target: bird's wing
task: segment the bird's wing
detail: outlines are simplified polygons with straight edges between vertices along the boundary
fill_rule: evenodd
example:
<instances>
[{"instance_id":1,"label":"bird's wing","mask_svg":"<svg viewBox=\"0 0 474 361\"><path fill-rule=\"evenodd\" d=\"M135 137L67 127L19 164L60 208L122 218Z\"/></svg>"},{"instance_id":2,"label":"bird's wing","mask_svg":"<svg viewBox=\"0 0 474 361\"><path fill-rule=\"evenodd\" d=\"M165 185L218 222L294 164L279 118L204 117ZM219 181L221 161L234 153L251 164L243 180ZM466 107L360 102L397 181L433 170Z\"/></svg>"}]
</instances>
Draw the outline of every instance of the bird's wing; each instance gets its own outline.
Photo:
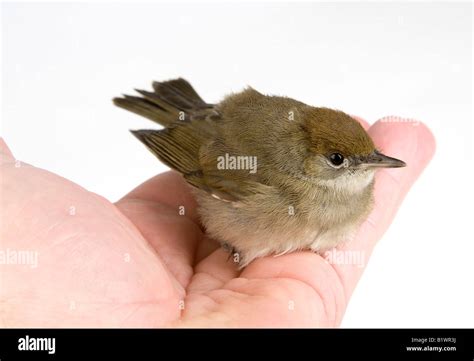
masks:
<instances>
[{"instance_id":1,"label":"bird's wing","mask_svg":"<svg viewBox=\"0 0 474 361\"><path fill-rule=\"evenodd\" d=\"M257 172L252 170L250 166L257 166L255 157L247 157L244 152L228 148L219 136L216 123L223 121L222 116L214 105L206 103L186 80L180 78L161 83L157 82L153 83L154 92L137 90L143 97L128 96L113 99L116 105L146 117L166 127L161 130L137 130L131 132L148 147L150 151L169 167L183 174L188 183L211 194L217 198L227 201L239 201L252 194L265 192L269 186L264 184L258 178Z\"/></svg>"},{"instance_id":2,"label":"bird's wing","mask_svg":"<svg viewBox=\"0 0 474 361\"><path fill-rule=\"evenodd\" d=\"M207 192L217 198L226 201L240 201L251 195L267 192L270 187L259 180L257 161L256 157L249 157L243 154L225 147L222 143L215 139L210 139L206 128L200 125L201 121L194 121L187 124L178 125L162 130L143 130L133 131L133 134L145 144L153 154L169 167L182 173L187 182L193 186Z\"/></svg>"}]
</instances>

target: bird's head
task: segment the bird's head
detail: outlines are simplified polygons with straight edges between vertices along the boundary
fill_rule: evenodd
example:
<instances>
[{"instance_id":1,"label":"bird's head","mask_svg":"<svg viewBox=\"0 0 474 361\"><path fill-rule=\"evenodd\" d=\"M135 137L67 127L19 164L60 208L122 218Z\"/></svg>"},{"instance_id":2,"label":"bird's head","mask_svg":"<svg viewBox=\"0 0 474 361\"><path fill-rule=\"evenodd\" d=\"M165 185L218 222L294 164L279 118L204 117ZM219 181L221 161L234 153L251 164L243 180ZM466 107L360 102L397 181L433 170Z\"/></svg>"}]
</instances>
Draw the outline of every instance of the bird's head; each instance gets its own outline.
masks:
<instances>
[{"instance_id":1,"label":"bird's head","mask_svg":"<svg viewBox=\"0 0 474 361\"><path fill-rule=\"evenodd\" d=\"M332 187L350 192L358 192L371 184L376 168L388 168L403 167L407 164L402 161L385 155L378 151L369 135L357 120L342 112L326 108L311 108L304 115L304 128L307 133L309 148L304 164L305 175L321 185Z\"/></svg>"}]
</instances>

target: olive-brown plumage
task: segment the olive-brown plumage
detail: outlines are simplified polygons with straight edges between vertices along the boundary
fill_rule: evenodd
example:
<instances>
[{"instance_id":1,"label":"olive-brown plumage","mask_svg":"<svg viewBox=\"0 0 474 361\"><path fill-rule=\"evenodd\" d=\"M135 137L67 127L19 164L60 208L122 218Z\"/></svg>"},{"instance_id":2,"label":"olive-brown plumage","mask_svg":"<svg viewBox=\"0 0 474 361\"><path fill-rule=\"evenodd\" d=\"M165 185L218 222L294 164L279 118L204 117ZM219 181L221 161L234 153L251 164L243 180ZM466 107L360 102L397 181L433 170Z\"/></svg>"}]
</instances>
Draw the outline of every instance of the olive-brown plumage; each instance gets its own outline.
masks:
<instances>
[{"instance_id":1,"label":"olive-brown plumage","mask_svg":"<svg viewBox=\"0 0 474 361\"><path fill-rule=\"evenodd\" d=\"M300 249L311 249L321 253L343 241L360 223L371 209L374 172L377 167L404 167L403 161L388 157L378 152L368 134L356 120L342 112L326 108L316 108L286 97L266 96L251 88L228 96L216 105L205 103L188 82L182 78L153 84L153 92L138 90L142 97L128 96L113 99L116 105L146 117L164 126L163 130L142 130L132 131L162 162L181 173L196 192L201 219L209 234L239 254L241 268L257 257L280 254Z\"/></svg>"}]
</instances>

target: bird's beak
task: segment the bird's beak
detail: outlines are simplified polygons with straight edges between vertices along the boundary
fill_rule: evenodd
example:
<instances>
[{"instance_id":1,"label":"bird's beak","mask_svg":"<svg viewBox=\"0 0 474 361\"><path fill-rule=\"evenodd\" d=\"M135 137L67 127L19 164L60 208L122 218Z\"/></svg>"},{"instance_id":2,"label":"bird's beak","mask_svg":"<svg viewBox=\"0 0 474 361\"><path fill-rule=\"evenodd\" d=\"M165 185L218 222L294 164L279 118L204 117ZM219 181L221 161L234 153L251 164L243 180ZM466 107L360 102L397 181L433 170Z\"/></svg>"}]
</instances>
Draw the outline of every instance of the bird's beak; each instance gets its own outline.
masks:
<instances>
[{"instance_id":1,"label":"bird's beak","mask_svg":"<svg viewBox=\"0 0 474 361\"><path fill-rule=\"evenodd\" d=\"M392 168L405 167L406 163L401 160L387 156L375 150L375 151L362 159L360 159L360 164L367 167L374 168Z\"/></svg>"}]
</instances>

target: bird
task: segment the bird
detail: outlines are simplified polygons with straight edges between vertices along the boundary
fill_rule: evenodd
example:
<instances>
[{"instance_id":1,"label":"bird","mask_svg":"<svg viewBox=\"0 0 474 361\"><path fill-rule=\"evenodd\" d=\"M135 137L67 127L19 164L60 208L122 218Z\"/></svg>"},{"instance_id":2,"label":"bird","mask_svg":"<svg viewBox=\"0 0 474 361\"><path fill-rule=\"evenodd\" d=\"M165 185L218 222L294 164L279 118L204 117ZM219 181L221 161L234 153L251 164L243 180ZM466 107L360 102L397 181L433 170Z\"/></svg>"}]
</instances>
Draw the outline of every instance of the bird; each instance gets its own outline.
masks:
<instances>
[{"instance_id":1,"label":"bird","mask_svg":"<svg viewBox=\"0 0 474 361\"><path fill-rule=\"evenodd\" d=\"M113 99L114 104L158 123L163 129L130 130L161 162L182 175L193 191L197 201L200 220L208 235L230 252L240 270L260 257L277 256L301 250L310 250L322 255L350 238L373 208L374 175L377 169L404 167L406 162L383 154L374 144L373 140L357 120L340 110L312 106L288 97L263 94L249 86L239 92L226 95L219 103L213 104L205 102L186 79L179 78L153 83L150 91L135 89L138 95L124 95Z\"/></svg>"}]
</instances>

